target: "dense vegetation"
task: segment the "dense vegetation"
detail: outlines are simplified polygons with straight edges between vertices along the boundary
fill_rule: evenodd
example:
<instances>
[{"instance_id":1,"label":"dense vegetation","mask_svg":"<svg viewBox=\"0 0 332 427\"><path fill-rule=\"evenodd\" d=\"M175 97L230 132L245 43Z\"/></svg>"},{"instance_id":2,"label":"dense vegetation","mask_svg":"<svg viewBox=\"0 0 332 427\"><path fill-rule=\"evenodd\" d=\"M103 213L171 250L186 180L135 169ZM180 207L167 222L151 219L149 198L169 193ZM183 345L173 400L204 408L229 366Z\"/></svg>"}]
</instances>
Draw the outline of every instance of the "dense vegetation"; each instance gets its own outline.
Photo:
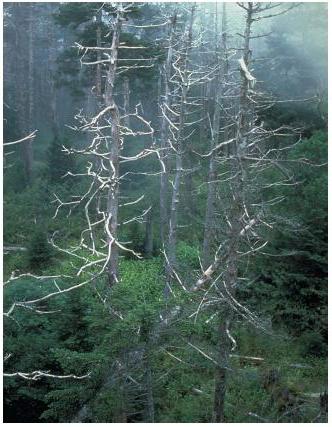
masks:
<instances>
[{"instance_id":1,"label":"dense vegetation","mask_svg":"<svg viewBox=\"0 0 332 427\"><path fill-rule=\"evenodd\" d=\"M168 270L167 255L174 255L161 230L163 214L160 203L159 161L154 157L144 157L136 163L120 163L121 180L120 200L118 240L131 250L119 250L118 284L107 273L99 275L98 252L108 246L102 229L96 229L96 238L105 244L89 255L81 245L88 216L82 205L55 213L59 201L72 201L74 194L85 194L89 188L85 155L68 155L68 150L83 150L91 144L93 132L81 133L73 117L94 117L102 109L105 96L120 105L121 115L135 110L150 122L156 133L145 136L145 123L130 115L130 120L137 133L124 136L123 160L144 149L161 147L163 135L160 104L167 75L167 50L175 8L170 4L137 4L123 21L140 26L122 30L119 43L130 49L119 49L119 64L124 67L116 78L113 99L104 88L106 66L82 66L82 50L73 45L110 47L117 13L114 3L5 3L5 23L4 140L9 143L39 129L32 143L33 161L31 165L25 143L5 147L4 178L4 372L4 420L12 422L210 422L215 401L216 366L220 349L220 319L227 318L231 348L227 357L227 381L223 420L229 422L326 422L327 352L327 181L326 60L327 9L324 4L305 3L272 19L258 30L270 34L264 39L253 39L252 62L260 91L269 93L276 101L258 111L255 122L269 130L287 127L286 135L272 134L267 147L280 151L280 169L262 169L259 193L247 195L251 203L282 198L282 202L265 206L268 225L262 234L268 245L237 266L236 301L241 310L218 305L218 288L206 307L202 303L209 287L194 293L188 291L208 266L202 258L206 227L210 157L198 155L213 149L213 112L220 107L223 115L217 130L219 142L228 140L224 127L231 108L227 99L221 107L216 100L217 86L193 87L192 92L201 102L193 113L195 130L183 148L181 187L178 199L177 238L173 264L178 275ZM222 22L222 6L198 4L192 35L190 29L191 9L180 3L177 24L185 47L176 66L185 68L189 58L201 70L219 60L214 52L205 65L203 56L223 34L219 26L209 34L202 29L215 27L215 9ZM232 188L221 182L216 192L214 229L208 262L213 263L222 243L231 241L222 214L227 209L236 216L239 208L230 197ZM237 34L244 24L243 8L230 4L227 22L231 49L241 51L242 38ZM175 154L164 158L172 182L164 198L170 207L176 179ZM151 67L132 69L137 42L142 48L139 65L152 62ZM98 51L85 50L84 62L102 61ZM220 162L217 177L227 177L228 162ZM131 202L143 195L142 211ZM164 17L168 24L144 29L144 25L160 23ZM26 303L52 293L56 295L36 303ZM88 285L61 292L86 280ZM169 105L175 109L176 89ZM91 169L98 160L90 155ZM240 74L236 64L230 74ZM81 271L83 258L89 266ZM31 35L25 39L23 33L30 29ZM225 44L216 44L225 53ZM281 179L279 186L268 185ZM286 174L290 182L279 178ZM99 209L99 201L90 204ZM29 71L23 67L29 61Z\"/></svg>"}]
</instances>

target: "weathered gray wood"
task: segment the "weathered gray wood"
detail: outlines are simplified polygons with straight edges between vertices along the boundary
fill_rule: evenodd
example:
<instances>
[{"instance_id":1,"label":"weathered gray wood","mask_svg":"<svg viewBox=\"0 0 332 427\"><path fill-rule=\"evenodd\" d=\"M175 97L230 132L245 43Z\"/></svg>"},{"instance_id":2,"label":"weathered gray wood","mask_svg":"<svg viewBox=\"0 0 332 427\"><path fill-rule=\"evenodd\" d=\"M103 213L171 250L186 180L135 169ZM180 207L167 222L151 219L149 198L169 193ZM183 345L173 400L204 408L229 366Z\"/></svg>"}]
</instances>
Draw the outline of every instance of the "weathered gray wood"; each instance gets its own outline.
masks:
<instances>
[{"instance_id":1,"label":"weathered gray wood","mask_svg":"<svg viewBox=\"0 0 332 427\"><path fill-rule=\"evenodd\" d=\"M27 249L26 247L14 246L4 246L3 249L4 254L8 254L9 252L16 251L26 251Z\"/></svg>"},{"instance_id":2,"label":"weathered gray wood","mask_svg":"<svg viewBox=\"0 0 332 427\"><path fill-rule=\"evenodd\" d=\"M169 213L168 204L168 179L169 175L168 164L168 154L169 150L168 137L168 126L166 118L162 115L160 146L161 149L160 154L161 159L163 162L165 169L160 176L160 237L162 245L166 243L166 238L169 218L168 211ZM177 13L174 11L170 25L169 40L167 58L164 67L163 77L164 83L164 88L163 103L166 108L170 106L171 102L171 86L170 80L172 68L173 48L177 18Z\"/></svg>"},{"instance_id":3,"label":"weathered gray wood","mask_svg":"<svg viewBox=\"0 0 332 427\"><path fill-rule=\"evenodd\" d=\"M118 53L119 42L123 18L122 6L119 4L114 24L111 49L109 52L110 56L110 61L106 76L105 95L105 104L109 109L111 120L111 139L108 139L109 159L109 168L111 184L109 187L107 202L107 212L109 220L106 224L108 237L108 242L110 253L107 267L109 286L112 286L118 282L118 248L115 241L117 238L119 200L118 202L119 190L119 155L121 147L120 126L120 116L118 107L115 100L113 91L114 87L116 74Z\"/></svg>"},{"instance_id":4,"label":"weathered gray wood","mask_svg":"<svg viewBox=\"0 0 332 427\"><path fill-rule=\"evenodd\" d=\"M191 11L187 39L182 61L183 63L182 74L180 86L181 90L181 96L179 110L179 118L178 129L176 133L176 166L172 192L171 207L168 238L167 245L167 250L168 262L166 266L166 279L165 296L167 297L170 287L170 283L173 276L173 272L176 266L176 251L177 235L178 217L180 197L180 186L183 173L183 145L185 122L187 107L187 98L189 89L188 78L189 71L188 66L189 55L192 45L192 35L195 7L196 6L192 6Z\"/></svg>"}]
</instances>

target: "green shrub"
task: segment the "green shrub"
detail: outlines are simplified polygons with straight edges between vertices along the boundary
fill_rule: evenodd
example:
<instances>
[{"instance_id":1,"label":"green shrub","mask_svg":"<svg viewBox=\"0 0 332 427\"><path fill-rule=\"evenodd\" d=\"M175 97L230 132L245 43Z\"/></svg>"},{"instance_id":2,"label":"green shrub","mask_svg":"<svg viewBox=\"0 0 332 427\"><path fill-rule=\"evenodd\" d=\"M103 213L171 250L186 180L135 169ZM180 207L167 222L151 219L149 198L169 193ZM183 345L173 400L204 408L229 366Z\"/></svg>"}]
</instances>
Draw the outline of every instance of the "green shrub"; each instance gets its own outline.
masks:
<instances>
[{"instance_id":1,"label":"green shrub","mask_svg":"<svg viewBox=\"0 0 332 427\"><path fill-rule=\"evenodd\" d=\"M311 332L307 332L302 335L299 340L300 344L300 349L301 355L305 357L310 356L323 357L327 355L327 345L324 341L323 337L318 333L313 331Z\"/></svg>"},{"instance_id":2,"label":"green shrub","mask_svg":"<svg viewBox=\"0 0 332 427\"><path fill-rule=\"evenodd\" d=\"M199 268L199 251L197 247L193 247L182 241L177 245L177 255L179 263L180 264L185 266L186 267Z\"/></svg>"},{"instance_id":3,"label":"green shrub","mask_svg":"<svg viewBox=\"0 0 332 427\"><path fill-rule=\"evenodd\" d=\"M46 233L42 231L37 231L32 237L31 241L29 242L27 254L27 266L34 271L39 271L45 267L50 266L53 256L53 251L50 245L47 240Z\"/></svg>"}]
</instances>

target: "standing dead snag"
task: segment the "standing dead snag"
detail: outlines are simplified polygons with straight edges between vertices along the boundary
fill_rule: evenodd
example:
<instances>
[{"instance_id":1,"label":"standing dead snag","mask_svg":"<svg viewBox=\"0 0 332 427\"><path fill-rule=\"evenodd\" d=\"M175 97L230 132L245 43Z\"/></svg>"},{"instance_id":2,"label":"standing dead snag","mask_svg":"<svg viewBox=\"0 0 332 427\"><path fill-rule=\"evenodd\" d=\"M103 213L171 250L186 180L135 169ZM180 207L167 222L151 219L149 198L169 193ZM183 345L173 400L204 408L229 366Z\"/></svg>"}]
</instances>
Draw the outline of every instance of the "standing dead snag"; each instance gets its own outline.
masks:
<instances>
[{"instance_id":1,"label":"standing dead snag","mask_svg":"<svg viewBox=\"0 0 332 427\"><path fill-rule=\"evenodd\" d=\"M74 280L74 284L58 284L55 279L62 276L33 276L34 281L54 279L54 292L42 288L42 295L33 299L14 302L4 315L10 319L17 308L30 309L41 315L48 313L39 305L56 296L62 295L85 285L92 283L99 277L107 276L109 285L112 286L119 281L118 270L118 249L131 252L139 258L139 255L120 242L118 236L118 226L135 221L144 222L144 216L150 211L148 207L141 215L127 219L120 217L119 212L122 206L138 204L145 195L121 205L119 201L119 188L122 180L126 179L127 172L121 173L120 164L135 161L155 154L159 159L159 152L153 144L153 129L148 121L142 118L140 105L136 105L133 112L125 111L125 115L120 115L114 92L119 67L117 58L121 31L125 13L129 13L131 5L122 6L119 2L112 12L111 46L79 47L83 55L81 61L83 65L98 65L106 76L103 98L100 98L100 111L87 119L81 112L76 116L80 124L73 129L90 134L89 143L83 148L78 149L62 147L67 154L79 155L87 159L86 170L82 173L67 172L68 177L79 176L89 182L85 193L78 196L72 195L72 199L65 203L55 194L55 201L58 205L55 213L56 217L60 209L68 207L69 213L80 206L84 210L87 226L81 233L80 240L76 247L64 248L59 247L53 237L51 241L54 247L71 257L75 276L65 276ZM127 392L128 365L121 360L119 364L119 373L118 384L123 393L120 421L127 421ZM131 156L124 156L122 150L128 136L134 137L139 135L145 137L145 149ZM8 376L34 380L42 377L82 379L87 377L91 374L80 377L72 375L57 376L38 370L31 372L16 372L5 374ZM153 422L153 401L151 364L147 359L146 368L146 386L149 392L148 401L150 418ZM90 50L102 50L104 54L92 64L84 63L84 54ZM20 140L8 142L8 146L31 140L35 137L35 132ZM126 117L131 117L138 130L130 129L124 125ZM111 311L110 303L98 294L107 308ZM9 281L18 280L22 277L12 275ZM146 175L159 175L161 172L157 171ZM136 68L127 65L125 69ZM151 137L151 146L147 143ZM106 296L110 293L105 290ZM151 242L148 245L151 250Z\"/></svg>"},{"instance_id":2,"label":"standing dead snag","mask_svg":"<svg viewBox=\"0 0 332 427\"><path fill-rule=\"evenodd\" d=\"M81 239L77 247L68 249L59 248L53 241L54 246L77 259L80 263L77 273L78 277L82 275L89 277L81 285L95 281L98 277L107 276L108 286L112 287L119 282L119 251L126 251L141 259L141 255L119 241L119 227L134 221L143 222L152 207L146 208L142 214L129 219L121 218L120 211L123 206L139 204L144 198L144 194L133 201L120 202L120 185L135 171L122 172L121 164L133 162L152 155L160 156L159 151L154 145L154 131L150 123L141 116L142 107L139 103L131 113L127 104L123 114L120 114L115 91L118 76L121 72L137 68L137 65L123 65L118 59L118 50L130 47L120 42L121 32L126 20L125 15L131 11L132 4L117 3L112 12L111 45L95 46L78 46L82 54L81 61L82 65L101 66L102 74L106 74L104 92L104 100L100 111L90 119L81 114L76 115L80 125L74 129L90 134L90 142L85 149L63 148L67 153L86 156L88 160L85 173L77 174L68 172L69 176L84 176L91 182L85 194L68 202L63 202L56 196L58 207L57 213L60 207L77 208L80 204L84 209L87 226L81 233ZM129 397L127 379L132 368L127 362L125 355L118 362L118 374L117 383L122 399L118 421L126 421L128 413L127 405ZM146 138L143 150L130 156L123 155L123 150L130 137L142 136ZM153 401L150 359L147 354L146 367L147 404L150 416L153 420ZM86 53L95 50L103 52L100 60L88 62L85 58ZM134 63L144 61L140 68L153 66L153 59L131 58ZM112 308L105 290L106 296L103 302L111 312ZM151 252L151 236L148 235L147 249ZM150 173L146 171L138 174L159 175L160 171ZM129 128L129 122L138 129ZM141 46L130 46L131 50ZM147 224L151 224L150 217ZM147 144L151 139L151 145Z\"/></svg>"},{"instance_id":3,"label":"standing dead snag","mask_svg":"<svg viewBox=\"0 0 332 427\"><path fill-rule=\"evenodd\" d=\"M101 59L102 61L101 51L99 48L97 51L97 62L98 62L96 70L96 96L98 101L102 103L102 72L101 68L102 66ZM97 25L96 32L96 47L101 47L102 45L102 41L101 39L102 35L102 31L101 27L102 23L102 8L97 9L96 20Z\"/></svg>"},{"instance_id":4,"label":"standing dead snag","mask_svg":"<svg viewBox=\"0 0 332 427\"><path fill-rule=\"evenodd\" d=\"M208 183L208 193L204 225L204 235L202 257L202 263L204 268L208 268L213 252L213 243L215 239L216 227L216 209L217 171L216 154L214 150L218 143L221 121L225 122L225 113L221 116L221 108L223 107L225 112L225 106L224 96L227 90L228 68L227 30L226 3L223 3L221 37L221 51L219 54L219 41L217 40L215 45L217 65L216 82L216 92L215 96L213 121L211 129L211 153L209 162ZM217 21L218 17L216 7L215 26L216 35L218 33ZM227 131L225 130L223 136L227 141Z\"/></svg>"},{"instance_id":5,"label":"standing dead snag","mask_svg":"<svg viewBox=\"0 0 332 427\"><path fill-rule=\"evenodd\" d=\"M66 153L84 156L92 160L87 162L86 173L76 174L68 171L67 176L84 176L90 179L90 185L86 193L80 197L74 196L72 201L64 202L56 196L58 206L55 217L61 207L67 207L71 209L83 205L88 228L82 231L80 244L74 250L61 249L53 242L57 248L81 260L83 264L78 269L78 277L85 272L91 275L90 281L105 273L108 277L108 283L110 287L119 281L118 268L119 250L128 251L140 258L140 256L118 240L119 210L122 206L139 203L145 196L139 197L137 200L119 205L119 187L126 174L122 176L120 170L120 164L135 161L153 154L159 155L158 150L153 147L147 148L133 156L126 157L121 154L126 136L145 136L153 141L153 130L149 122L140 115L138 104L133 113L127 112L121 116L114 93L118 72L121 67L118 66L118 53L122 28L125 14L130 12L131 4L124 6L118 2L112 14L111 46L78 46L82 54L81 61L82 65L96 66L101 65L102 71L106 73L102 109L93 117L89 119L80 114L76 115L81 124L73 129L89 134L91 143L84 149L64 148ZM85 55L90 51L102 51L103 53L100 60L89 62L85 60ZM129 129L124 123L128 116L134 119L140 125L140 130ZM122 225L134 221L141 220L142 216L122 221ZM76 252L80 248L87 255L77 256ZM88 272L90 268L97 269L93 274ZM126 69L136 68L127 65ZM149 211L145 210L143 216ZM121 48L127 47L121 44ZM129 48L135 49L135 45Z\"/></svg>"},{"instance_id":6,"label":"standing dead snag","mask_svg":"<svg viewBox=\"0 0 332 427\"><path fill-rule=\"evenodd\" d=\"M212 148L208 156L214 157L214 161L222 166L222 180L218 180L219 191L224 195L220 214L222 241L215 255L215 260L203 265L203 274L192 287L192 291L198 291L209 285L216 293L219 299L218 310L218 340L215 359L218 365L215 374L214 408L212 418L213 422L225 422L224 402L227 385L227 373L231 348L234 343L229 330L233 316L237 314L258 327L264 328L263 323L236 299L235 293L239 280L239 273L255 254L260 252L267 243L263 238L262 227L273 227L269 210L270 206L283 200L283 197L267 200L263 190L272 186L280 186L280 181L266 183L266 170L272 168L280 168L281 157L278 148L269 149L265 141L276 135L281 136L295 133L286 127L282 127L276 130L267 130L259 120L260 109L272 104L270 98L255 90L255 79L251 70L251 53L250 41L252 37L252 24L256 21L273 16L263 13L276 6L271 4L253 3L237 3L245 12L245 27L242 36L243 42L239 57L235 64L240 78L231 82L233 104L230 110L234 115L228 117L230 124L227 137ZM282 182L293 185L291 173L283 174ZM286 170L281 165L281 170Z\"/></svg>"},{"instance_id":7,"label":"standing dead snag","mask_svg":"<svg viewBox=\"0 0 332 427\"><path fill-rule=\"evenodd\" d=\"M167 160L169 152L168 136L169 136L167 116L165 116L166 112L171 107L171 83L170 81L172 70L173 53L175 40L175 34L177 18L177 14L175 11L170 20L169 38L167 56L163 69L164 90L163 101L160 107L162 112L165 111L162 115L160 143L160 152L161 160L164 165L164 169L161 174L160 179L160 236L162 245L165 245L166 239L166 234L168 226L168 208L167 204L168 186L168 178L169 174L168 167L169 162Z\"/></svg>"},{"instance_id":8,"label":"standing dead snag","mask_svg":"<svg viewBox=\"0 0 332 427\"><path fill-rule=\"evenodd\" d=\"M167 119L171 136L170 141L172 149L175 153L175 176L172 185L172 193L168 235L167 244L166 281L165 294L167 296L170 290L171 282L176 264L176 248L177 236L178 216L180 197L180 187L183 170L183 154L184 148L183 143L189 137L185 133L190 125L187 121L188 99L188 94L192 85L190 69L190 60L189 56L192 45L192 37L195 6L191 6L190 17L188 28L185 34L185 38L183 43L174 54L174 59L172 65L175 72L171 79L175 86L174 95L172 98L172 108L165 105L163 111L163 116Z\"/></svg>"},{"instance_id":9,"label":"standing dead snag","mask_svg":"<svg viewBox=\"0 0 332 427\"><path fill-rule=\"evenodd\" d=\"M29 101L28 112L28 127L34 127L34 121L35 123L34 115L35 111L34 106L34 31L33 26L34 10L31 4L29 10L29 43L28 50L29 54L28 67L28 80L29 78L28 87L28 97ZM31 182L32 178L33 160L33 150L32 141L30 140L22 147L26 151L24 156L26 160L26 169L28 181Z\"/></svg>"},{"instance_id":10,"label":"standing dead snag","mask_svg":"<svg viewBox=\"0 0 332 427\"><path fill-rule=\"evenodd\" d=\"M153 231L152 212L152 208L147 212L146 217L145 230L144 249L145 257L148 258L152 257L153 251Z\"/></svg>"},{"instance_id":11,"label":"standing dead snag","mask_svg":"<svg viewBox=\"0 0 332 427\"><path fill-rule=\"evenodd\" d=\"M20 133L21 135L30 134L34 126L34 33L33 19L34 7L34 3L23 4L22 2L13 4L13 24L16 28L15 35L15 71L17 82L17 90L15 96L15 100L17 111L17 121ZM32 179L33 157L33 146L31 140L27 140L22 146L22 158L25 176L28 184L31 184ZM28 35L23 29L28 27Z\"/></svg>"},{"instance_id":12,"label":"standing dead snag","mask_svg":"<svg viewBox=\"0 0 332 427\"><path fill-rule=\"evenodd\" d=\"M58 122L59 118L57 100L57 95L56 84L55 79L53 75L53 70L55 66L56 62L56 47L54 46L49 49L48 56L48 70L49 70L47 78L47 82L49 86L50 92L50 105L51 125L52 131L55 138L57 138L59 133L59 129ZM56 33L53 27L50 27L48 34L48 42L51 47L53 42L56 38ZM52 13L53 9L52 3L48 3L49 13Z\"/></svg>"},{"instance_id":13,"label":"standing dead snag","mask_svg":"<svg viewBox=\"0 0 332 427\"><path fill-rule=\"evenodd\" d=\"M109 63L106 77L105 94L105 104L109 111L111 118L111 137L107 141L109 156L108 161L109 165L110 179L107 201L107 219L105 225L105 230L107 234L108 250L109 257L107 267L109 287L118 282L118 248L116 244L118 224L118 204L119 182L119 154L121 149L122 141L120 135L120 118L119 111L114 98L114 90L118 53L119 42L123 16L122 6L120 2L118 7L113 29L112 43L110 51Z\"/></svg>"},{"instance_id":14,"label":"standing dead snag","mask_svg":"<svg viewBox=\"0 0 332 427\"><path fill-rule=\"evenodd\" d=\"M124 112L126 116L124 120L124 123L126 127L130 128L130 115L129 117L130 109L130 94L129 83L129 79L128 77L124 77L123 82L123 106Z\"/></svg>"}]
</instances>

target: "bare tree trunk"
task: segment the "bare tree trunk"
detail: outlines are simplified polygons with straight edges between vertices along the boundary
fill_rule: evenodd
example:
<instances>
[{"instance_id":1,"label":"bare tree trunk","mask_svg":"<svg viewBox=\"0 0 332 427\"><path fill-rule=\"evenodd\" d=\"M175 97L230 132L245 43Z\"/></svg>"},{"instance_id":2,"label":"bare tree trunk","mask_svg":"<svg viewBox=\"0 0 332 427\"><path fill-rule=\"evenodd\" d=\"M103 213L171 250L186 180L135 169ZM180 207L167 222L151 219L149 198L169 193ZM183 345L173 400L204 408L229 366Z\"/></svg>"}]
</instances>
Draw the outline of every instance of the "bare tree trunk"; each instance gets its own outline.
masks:
<instances>
[{"instance_id":1,"label":"bare tree trunk","mask_svg":"<svg viewBox=\"0 0 332 427\"><path fill-rule=\"evenodd\" d=\"M199 139L201 143L206 140L207 136L207 131L208 111L208 90L209 82L205 82L207 83L201 85L201 97L202 101L201 120L199 126Z\"/></svg>"},{"instance_id":2,"label":"bare tree trunk","mask_svg":"<svg viewBox=\"0 0 332 427\"><path fill-rule=\"evenodd\" d=\"M217 359L218 365L215 372L215 381L214 404L213 409L212 422L216 423L225 422L225 415L224 410L226 390L227 375L229 356L229 347L227 344L229 340L227 336L227 321L224 316L225 313L220 312L218 322L218 335L217 352L218 350Z\"/></svg>"},{"instance_id":3,"label":"bare tree trunk","mask_svg":"<svg viewBox=\"0 0 332 427\"><path fill-rule=\"evenodd\" d=\"M245 75L241 71L241 88L236 137L234 143L230 146L231 154L234 159L231 166L232 174L235 177L232 183L232 194L231 203L228 215L230 224L228 243L229 247L225 263L227 267L224 277L223 283L217 286L225 288L230 295L234 294L235 290L234 286L238 280L238 269L239 265L238 254L240 247L240 240L242 227L241 220L243 216L244 198L246 173L241 161L241 157L244 143L245 143L244 136L249 130L251 109L248 100L248 81ZM215 394L213 416L213 422L225 422L225 411L224 407L227 384L227 379L226 370L228 366L230 347L230 339L228 335L227 330L232 318L232 312L229 307L225 308L221 307L220 312L221 323L219 328L218 351L218 367L215 374ZM244 35L243 56L245 65L248 70L249 64L250 49L249 47L252 19L252 3L248 3L246 23Z\"/></svg>"},{"instance_id":4,"label":"bare tree trunk","mask_svg":"<svg viewBox=\"0 0 332 427\"><path fill-rule=\"evenodd\" d=\"M215 153L216 152L212 151L210 158L208 178L208 193L205 218L202 263L204 268L206 268L210 265L214 251L213 244L216 233L216 183L217 175ZM222 35L222 59L219 64L219 70L217 74L216 84L217 88L215 100L213 122L211 134L211 150L218 144L221 117L220 105L223 100L223 98L227 76L227 57L226 12L226 4L223 2ZM218 43L216 40L216 51L218 57ZM216 15L216 28L217 26L217 13ZM226 135L224 132L224 138Z\"/></svg>"},{"instance_id":5,"label":"bare tree trunk","mask_svg":"<svg viewBox=\"0 0 332 427\"><path fill-rule=\"evenodd\" d=\"M28 9L23 3L14 3L14 10L16 37L17 70L18 92L17 96L18 126L21 134L25 135L30 133L32 129L33 113L34 106L33 101L34 78L33 71L34 58L33 43L33 7L31 4ZM21 146L22 154L22 159L27 183L31 183L32 177L33 156L32 145L32 141L27 141ZM24 28L29 33L25 38ZM26 70L26 62L28 65L28 70Z\"/></svg>"},{"instance_id":6,"label":"bare tree trunk","mask_svg":"<svg viewBox=\"0 0 332 427\"><path fill-rule=\"evenodd\" d=\"M52 119L52 127L54 136L57 137L59 132L58 131L58 124L57 105L57 92L55 86L54 81L52 76L50 76L50 92L51 98L50 103Z\"/></svg>"},{"instance_id":7,"label":"bare tree trunk","mask_svg":"<svg viewBox=\"0 0 332 427\"><path fill-rule=\"evenodd\" d=\"M177 230L178 207L180 200L180 185L182 173L182 153L179 153L181 144L178 144L178 148L176 156L176 167L175 178L173 183L173 187L170 218L169 230L168 243L167 247L168 253L169 268L167 269L168 281L169 281L172 275L172 270L175 266L176 260L176 252ZM179 130L183 130L183 122L181 123L182 119L183 121L184 108L182 108L181 120L180 123ZM181 142L179 138L178 143Z\"/></svg>"},{"instance_id":8,"label":"bare tree trunk","mask_svg":"<svg viewBox=\"0 0 332 427\"><path fill-rule=\"evenodd\" d=\"M233 315L232 309L228 306L221 306L219 310L219 322L217 336L217 357L216 357L218 365L215 372L215 383L214 402L212 418L212 422L225 422L225 399L227 388L227 375L229 368L229 357L231 349L231 341L229 337L228 329L231 323ZM238 245L238 239L240 231L238 227L240 224L238 220L233 223L234 227L229 243L230 247L227 258L228 262L228 265L224 280L224 285L233 294L233 285L237 282L238 276L238 257L237 253ZM223 284L218 283L217 287L223 288Z\"/></svg>"},{"instance_id":9,"label":"bare tree trunk","mask_svg":"<svg viewBox=\"0 0 332 427\"><path fill-rule=\"evenodd\" d=\"M208 138L210 134L210 130L209 115L211 107L211 100L217 84L214 80L208 80L203 84L201 86L201 91L202 107L200 117L201 115L201 120L199 124L199 139L201 143L205 145ZM209 15L205 15L204 21L203 19L202 24L202 31L205 31L206 28L210 28L214 24L215 26L215 33L216 41L214 45L217 55L217 43L219 32L217 27L218 17L218 2L215 2L215 12L211 7ZM209 65L206 63L208 56L202 54L202 60L201 64L203 67ZM212 49L209 45L205 49Z\"/></svg>"},{"instance_id":10,"label":"bare tree trunk","mask_svg":"<svg viewBox=\"0 0 332 427\"><path fill-rule=\"evenodd\" d=\"M49 52L48 59L48 81L50 92L50 100L51 120L54 137L57 137L59 132L58 125L57 102L57 91L55 85L54 75L53 74L55 66L56 56L56 48L54 45L54 40L56 40L55 33L53 25L52 25L49 32L49 41L50 49L47 51ZM53 13L54 7L52 3L48 3L49 13Z\"/></svg>"},{"instance_id":11,"label":"bare tree trunk","mask_svg":"<svg viewBox=\"0 0 332 427\"><path fill-rule=\"evenodd\" d=\"M146 215L146 221L145 238L144 247L145 257L149 258L152 257L153 249L153 232L152 213L152 209L150 209L148 213Z\"/></svg>"},{"instance_id":12,"label":"bare tree trunk","mask_svg":"<svg viewBox=\"0 0 332 427\"><path fill-rule=\"evenodd\" d=\"M210 264L213 252L213 243L215 235L215 222L216 200L216 167L215 156L212 152L209 164L208 183L208 194L206 208L204 227L204 235L203 246L202 263L204 269Z\"/></svg>"},{"instance_id":13,"label":"bare tree trunk","mask_svg":"<svg viewBox=\"0 0 332 427\"><path fill-rule=\"evenodd\" d=\"M168 188L168 179L169 175L167 158L168 154L168 125L165 117L163 115L162 119L161 130L160 145L161 149L160 156L165 168L160 177L160 237L162 245L165 244L168 225L168 208L167 204ZM163 101L164 106L169 107L171 103L170 82L169 82L171 75L172 66L173 48L176 24L177 20L177 15L175 12L171 20L168 52L166 62L164 66L164 81L165 85L164 102Z\"/></svg>"},{"instance_id":14,"label":"bare tree trunk","mask_svg":"<svg viewBox=\"0 0 332 427\"><path fill-rule=\"evenodd\" d=\"M97 50L97 57L96 78L96 91L97 103L102 101L102 80L101 69L102 65L100 62L102 59L101 50ZM97 14L96 20L97 19L96 40L96 45L97 47L101 47L101 33L102 13L102 9L100 9Z\"/></svg>"},{"instance_id":15,"label":"bare tree trunk","mask_svg":"<svg viewBox=\"0 0 332 427\"><path fill-rule=\"evenodd\" d=\"M124 77L123 82L123 92L124 108L124 112L126 116L124 120L124 123L126 127L130 128L130 118L128 115L130 111L130 96L129 81L128 77Z\"/></svg>"},{"instance_id":16,"label":"bare tree trunk","mask_svg":"<svg viewBox=\"0 0 332 427\"><path fill-rule=\"evenodd\" d=\"M30 4L29 11L29 56L28 67L29 81L28 92L29 100L28 127L30 131L34 126L34 42L33 38L34 32L33 17L34 19L33 9ZM29 183L32 181L33 155L33 151L32 140L30 140L24 145L26 152L26 170Z\"/></svg>"},{"instance_id":17,"label":"bare tree trunk","mask_svg":"<svg viewBox=\"0 0 332 427\"><path fill-rule=\"evenodd\" d=\"M178 211L180 196L180 187L183 170L183 143L185 122L187 107L187 97L189 88L188 77L188 64L189 54L192 44L192 35L195 7L193 5L191 9L190 19L186 44L182 60L183 62L183 68L180 86L181 90L181 94L179 114L179 120L178 129L176 137L176 168L172 194L168 241L167 248L168 261L166 267L166 279L165 296L167 297L170 289L170 285L174 270L176 266L176 253L177 233Z\"/></svg>"},{"instance_id":18,"label":"bare tree trunk","mask_svg":"<svg viewBox=\"0 0 332 427\"><path fill-rule=\"evenodd\" d=\"M193 195L193 174L195 169L193 164L192 159L190 159L188 151L187 150L187 155L184 159L184 170L185 168L184 176L185 198L185 206L186 212L188 216L188 225L190 225L190 218L194 218L196 210Z\"/></svg>"},{"instance_id":19,"label":"bare tree trunk","mask_svg":"<svg viewBox=\"0 0 332 427\"><path fill-rule=\"evenodd\" d=\"M153 380L151 362L150 349L147 350L146 359L146 388L147 398L146 417L146 421L150 423L154 423L155 421L154 399L153 392Z\"/></svg>"},{"instance_id":20,"label":"bare tree trunk","mask_svg":"<svg viewBox=\"0 0 332 427\"><path fill-rule=\"evenodd\" d=\"M109 285L110 287L118 282L118 248L116 244L118 225L118 212L119 204L118 200L119 188L119 154L122 143L120 135L120 117L118 108L115 101L113 91L114 87L117 63L119 41L122 24L122 20L121 3L119 3L113 34L110 56L111 57L107 74L105 92L105 103L110 112L111 120L111 139L108 139L109 157L110 182L108 194L107 209L108 218L105 225L108 238L109 255L107 268Z\"/></svg>"}]
</instances>

